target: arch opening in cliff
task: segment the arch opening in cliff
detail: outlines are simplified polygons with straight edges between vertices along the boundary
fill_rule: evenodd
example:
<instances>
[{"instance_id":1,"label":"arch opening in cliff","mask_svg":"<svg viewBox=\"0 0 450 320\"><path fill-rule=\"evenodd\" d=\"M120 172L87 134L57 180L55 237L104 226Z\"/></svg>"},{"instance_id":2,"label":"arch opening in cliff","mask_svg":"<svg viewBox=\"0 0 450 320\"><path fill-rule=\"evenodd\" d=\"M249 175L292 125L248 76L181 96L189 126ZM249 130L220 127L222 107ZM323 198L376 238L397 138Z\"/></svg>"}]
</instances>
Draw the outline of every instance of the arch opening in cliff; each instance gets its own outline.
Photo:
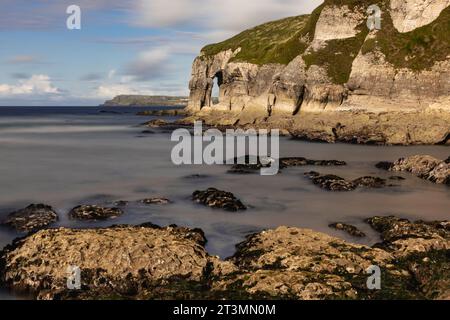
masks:
<instances>
[{"instance_id":1,"label":"arch opening in cliff","mask_svg":"<svg viewBox=\"0 0 450 320\"><path fill-rule=\"evenodd\" d=\"M203 102L201 107L212 107L220 103L221 89L221 88L223 84L223 73L220 69L214 76L209 79L205 94L205 98Z\"/></svg>"}]
</instances>

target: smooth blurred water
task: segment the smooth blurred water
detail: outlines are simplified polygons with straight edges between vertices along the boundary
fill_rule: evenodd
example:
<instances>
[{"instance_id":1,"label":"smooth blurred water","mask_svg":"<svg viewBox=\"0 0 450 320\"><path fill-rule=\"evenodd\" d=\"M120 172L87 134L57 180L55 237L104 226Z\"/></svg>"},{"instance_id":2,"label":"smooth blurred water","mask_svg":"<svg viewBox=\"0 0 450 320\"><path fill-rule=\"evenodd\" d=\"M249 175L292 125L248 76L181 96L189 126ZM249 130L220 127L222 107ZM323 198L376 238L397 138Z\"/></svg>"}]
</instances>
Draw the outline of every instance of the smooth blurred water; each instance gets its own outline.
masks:
<instances>
[{"instance_id":1,"label":"smooth blurred water","mask_svg":"<svg viewBox=\"0 0 450 320\"><path fill-rule=\"evenodd\" d=\"M444 159L450 155L450 148L446 146L383 147L302 142L281 138L281 156L301 156L313 159L334 159L348 161L347 167L305 167L283 170L282 174L273 177L229 175L225 166L174 166L169 158L173 144L168 133L142 134L143 128L137 125L152 118L134 115L141 108L109 108L118 113L100 113L100 108L4 108L0 110L0 219L12 211L37 202L52 205L60 213L60 221L57 225L72 227L94 227L125 223L136 224L147 222L163 225L175 224L202 228L207 235L209 253L226 257L234 254L234 246L248 234L264 229L285 225L310 228L353 241L359 240L328 228L329 223L339 221L355 224L368 234L368 238L360 239L361 243L372 244L378 241L378 235L362 222L364 218L374 215L396 215L413 219L450 219L450 188L425 181L406 173L402 174L407 180L394 183L399 186L375 190L362 189L346 193L334 193L321 190L302 175L311 170L339 175L345 178L355 178L367 175L386 177L393 175L373 167L379 161L393 161L400 157L418 154L428 154ZM67 212L78 204L109 204L116 200L137 200L155 196L162 196L172 199L175 204L164 206L143 206L132 202L126 209L126 214L112 221L96 223L81 223L67 220ZM242 213L231 213L214 210L192 203L190 196L194 190L215 187L232 192L252 208ZM0 246L2 247L20 235L5 228L0 228ZM208 175L201 179L186 179L191 174Z\"/></svg>"}]
</instances>

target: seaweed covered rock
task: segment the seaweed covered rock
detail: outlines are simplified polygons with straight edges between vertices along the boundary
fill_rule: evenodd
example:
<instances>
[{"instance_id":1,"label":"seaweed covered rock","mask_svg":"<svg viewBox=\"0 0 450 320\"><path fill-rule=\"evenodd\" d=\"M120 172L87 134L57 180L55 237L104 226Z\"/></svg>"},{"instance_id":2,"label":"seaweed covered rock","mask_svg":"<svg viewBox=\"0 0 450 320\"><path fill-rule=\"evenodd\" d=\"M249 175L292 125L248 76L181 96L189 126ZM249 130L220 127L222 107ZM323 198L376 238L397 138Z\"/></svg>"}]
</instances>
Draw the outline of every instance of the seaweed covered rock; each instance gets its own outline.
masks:
<instances>
[{"instance_id":1,"label":"seaweed covered rock","mask_svg":"<svg viewBox=\"0 0 450 320\"><path fill-rule=\"evenodd\" d=\"M208 255L204 247L206 240L201 230L173 226L162 228L149 223L139 226L119 226L103 229L74 230L65 228L44 230L15 241L0 253L0 282L13 290L26 290L43 299L230 299L445 299L450 297L450 276L449 225L447 221L415 222L393 217L373 217L366 221L381 233L383 243L370 247L351 243L311 230L289 227L282 227L250 235L238 245L235 255L226 261ZM67 268L75 266L80 269L81 289L69 290L67 286ZM369 289L367 283L370 269L375 266L381 269L381 287L378 291Z\"/></svg>"},{"instance_id":2,"label":"seaweed covered rock","mask_svg":"<svg viewBox=\"0 0 450 320\"><path fill-rule=\"evenodd\" d=\"M164 205L172 203L169 199L165 198L148 198L140 201L142 203L148 205Z\"/></svg>"},{"instance_id":3,"label":"seaweed covered rock","mask_svg":"<svg viewBox=\"0 0 450 320\"><path fill-rule=\"evenodd\" d=\"M345 166L346 162L345 161L333 160L312 160L300 157L290 157L288 158L281 158L280 161L280 167L284 168L286 167L307 166Z\"/></svg>"},{"instance_id":4,"label":"seaweed covered rock","mask_svg":"<svg viewBox=\"0 0 450 320\"><path fill-rule=\"evenodd\" d=\"M347 180L341 177L331 174L323 175L314 171L306 172L304 175L312 180L313 183L323 189L331 191L352 191L359 187L372 188L381 188L387 186L393 186L387 184L386 180L378 177L374 177L370 176L361 177L352 181Z\"/></svg>"},{"instance_id":5,"label":"seaweed covered rock","mask_svg":"<svg viewBox=\"0 0 450 320\"><path fill-rule=\"evenodd\" d=\"M230 192L222 191L215 188L210 188L204 191L195 191L192 197L195 202L202 204L209 207L216 208L220 208L229 211L240 211L248 209L245 205Z\"/></svg>"},{"instance_id":6,"label":"seaweed covered rock","mask_svg":"<svg viewBox=\"0 0 450 320\"><path fill-rule=\"evenodd\" d=\"M355 226L344 223L339 223L334 223L329 225L329 227L337 230L344 231L351 235L351 236L358 237L366 237L365 233L360 230L356 227Z\"/></svg>"},{"instance_id":7,"label":"seaweed covered rock","mask_svg":"<svg viewBox=\"0 0 450 320\"><path fill-rule=\"evenodd\" d=\"M353 181L353 183L360 187L377 188L381 188L386 186L386 180L378 177L366 176L367 177L362 177L357 179Z\"/></svg>"},{"instance_id":8,"label":"seaweed covered rock","mask_svg":"<svg viewBox=\"0 0 450 320\"><path fill-rule=\"evenodd\" d=\"M409 172L423 179L431 181L435 183L440 184L450 185L450 163L427 155L417 155L410 157L406 158L402 158L396 161L390 169L392 171L404 171Z\"/></svg>"},{"instance_id":9,"label":"seaweed covered rock","mask_svg":"<svg viewBox=\"0 0 450 320\"><path fill-rule=\"evenodd\" d=\"M43 204L32 204L27 207L23 209L10 213L8 216L1 224L11 227L15 229L20 232L29 232L41 229L57 221L58 220L58 216L54 209L51 206Z\"/></svg>"},{"instance_id":10,"label":"seaweed covered rock","mask_svg":"<svg viewBox=\"0 0 450 320\"><path fill-rule=\"evenodd\" d=\"M280 169L283 169L291 167L310 166L345 166L347 162L336 160L312 160L302 157L288 157L284 158L280 158L279 163ZM261 163L259 159L257 159L256 163L250 163L250 162L247 156L244 164L236 164L232 166L228 173L241 174L248 174L257 173L257 171L266 166Z\"/></svg>"},{"instance_id":11,"label":"seaweed covered rock","mask_svg":"<svg viewBox=\"0 0 450 320\"><path fill-rule=\"evenodd\" d=\"M331 191L352 191L356 189L357 185L350 181L345 180L345 179L335 175L322 175L316 172L309 172L304 174L311 179L313 183L323 189Z\"/></svg>"},{"instance_id":12,"label":"seaweed covered rock","mask_svg":"<svg viewBox=\"0 0 450 320\"><path fill-rule=\"evenodd\" d=\"M376 217L366 220L382 233L383 243L370 247L352 244L324 234L305 229L282 227L248 236L246 240L237 246L237 253L230 259L240 270L214 283L216 289L244 288L246 292L263 297L298 299L448 299L450 295L450 276L449 225L448 221L424 222L411 222L407 220L391 217ZM381 271L381 290L369 290L367 286L368 268L374 266L379 267Z\"/></svg>"},{"instance_id":13,"label":"seaweed covered rock","mask_svg":"<svg viewBox=\"0 0 450 320\"><path fill-rule=\"evenodd\" d=\"M69 217L73 219L80 220L104 220L108 219L115 218L122 215L123 211L118 208L113 208L103 207L95 205L81 205L72 209L69 213Z\"/></svg>"},{"instance_id":14,"label":"seaweed covered rock","mask_svg":"<svg viewBox=\"0 0 450 320\"><path fill-rule=\"evenodd\" d=\"M16 290L21 290L33 293L41 298L82 298L91 299L112 297L135 298L153 297L153 288L166 286L167 297L170 295L169 284L173 282L200 282L205 272L207 264L211 261L203 246L205 242L204 235L196 230L175 227L159 228L152 225L137 227L121 226L104 229L73 230L64 228L41 231L27 238L15 241L13 245L7 247L1 254L1 281ZM81 289L73 291L67 288L68 266L80 268ZM184 292L177 292L182 297Z\"/></svg>"}]
</instances>

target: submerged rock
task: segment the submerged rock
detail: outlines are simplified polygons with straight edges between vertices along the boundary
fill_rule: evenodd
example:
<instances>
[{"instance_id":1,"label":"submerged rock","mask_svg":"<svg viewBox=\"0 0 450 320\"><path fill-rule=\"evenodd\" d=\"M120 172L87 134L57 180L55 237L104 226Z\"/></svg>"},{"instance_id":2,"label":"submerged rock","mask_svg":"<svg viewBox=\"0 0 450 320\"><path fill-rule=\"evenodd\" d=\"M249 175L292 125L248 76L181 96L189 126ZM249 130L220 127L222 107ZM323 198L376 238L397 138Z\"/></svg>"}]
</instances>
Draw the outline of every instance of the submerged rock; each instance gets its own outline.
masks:
<instances>
[{"instance_id":1,"label":"submerged rock","mask_svg":"<svg viewBox=\"0 0 450 320\"><path fill-rule=\"evenodd\" d=\"M393 180L400 181L407 180L403 177L399 176L393 176L389 177L389 180Z\"/></svg>"},{"instance_id":2,"label":"submerged rock","mask_svg":"<svg viewBox=\"0 0 450 320\"><path fill-rule=\"evenodd\" d=\"M114 206L123 207L128 205L129 203L129 201L121 200L114 202Z\"/></svg>"},{"instance_id":3,"label":"submerged rock","mask_svg":"<svg viewBox=\"0 0 450 320\"><path fill-rule=\"evenodd\" d=\"M281 158L280 161L280 167L285 167L306 166L345 166L346 162L345 161L333 160L312 160L300 157L291 157L287 158Z\"/></svg>"},{"instance_id":4,"label":"submerged rock","mask_svg":"<svg viewBox=\"0 0 450 320\"><path fill-rule=\"evenodd\" d=\"M204 191L195 191L192 196L194 201L203 205L215 208L220 208L229 211L237 211L246 210L247 208L240 200L235 197L232 193L219 190L215 188L210 188Z\"/></svg>"},{"instance_id":5,"label":"submerged rock","mask_svg":"<svg viewBox=\"0 0 450 320\"><path fill-rule=\"evenodd\" d=\"M366 234L358 229L358 228L352 225L347 224L343 223L332 223L334 224L330 224L329 227L337 230L344 231L351 235L351 236L358 237L366 237Z\"/></svg>"},{"instance_id":6,"label":"submerged rock","mask_svg":"<svg viewBox=\"0 0 450 320\"><path fill-rule=\"evenodd\" d=\"M387 162L383 161L385 162L380 162L375 165L376 167L377 168L385 170L389 170L393 167L394 163L392 162Z\"/></svg>"},{"instance_id":7,"label":"submerged rock","mask_svg":"<svg viewBox=\"0 0 450 320\"><path fill-rule=\"evenodd\" d=\"M279 163L280 169L283 169L291 167L308 166L345 166L347 162L336 160L312 160L301 157L289 157L285 158L280 158ZM258 158L257 163L250 163L248 156L247 156L244 164L235 164L227 173L240 174L250 174L257 173L261 168L265 167Z\"/></svg>"},{"instance_id":8,"label":"submerged rock","mask_svg":"<svg viewBox=\"0 0 450 320\"><path fill-rule=\"evenodd\" d=\"M357 179L353 181L353 183L360 187L377 188L381 188L386 186L386 180L378 177L365 176L367 177L362 177Z\"/></svg>"},{"instance_id":9,"label":"submerged rock","mask_svg":"<svg viewBox=\"0 0 450 320\"><path fill-rule=\"evenodd\" d=\"M51 206L43 204L32 204L27 207L23 209L10 213L6 219L0 224L4 225L9 226L15 229L20 232L29 232L41 229L57 221L58 220L58 216L54 209Z\"/></svg>"},{"instance_id":10,"label":"submerged rock","mask_svg":"<svg viewBox=\"0 0 450 320\"><path fill-rule=\"evenodd\" d=\"M149 199L144 199L140 201L141 203L149 205L162 205L169 204L172 202L168 199L164 198L147 198Z\"/></svg>"},{"instance_id":11,"label":"submerged rock","mask_svg":"<svg viewBox=\"0 0 450 320\"><path fill-rule=\"evenodd\" d=\"M103 207L95 205L81 205L72 209L69 213L69 217L73 219L82 220L104 220L117 217L122 215L123 211L118 208L111 208Z\"/></svg>"},{"instance_id":12,"label":"submerged rock","mask_svg":"<svg viewBox=\"0 0 450 320\"><path fill-rule=\"evenodd\" d=\"M420 178L431 181L438 184L443 184L450 185L450 163L447 161L449 160L443 161L428 155L418 155L406 158L401 158L391 165L380 165L376 167L392 171L403 172L409 172L415 175Z\"/></svg>"}]
</instances>

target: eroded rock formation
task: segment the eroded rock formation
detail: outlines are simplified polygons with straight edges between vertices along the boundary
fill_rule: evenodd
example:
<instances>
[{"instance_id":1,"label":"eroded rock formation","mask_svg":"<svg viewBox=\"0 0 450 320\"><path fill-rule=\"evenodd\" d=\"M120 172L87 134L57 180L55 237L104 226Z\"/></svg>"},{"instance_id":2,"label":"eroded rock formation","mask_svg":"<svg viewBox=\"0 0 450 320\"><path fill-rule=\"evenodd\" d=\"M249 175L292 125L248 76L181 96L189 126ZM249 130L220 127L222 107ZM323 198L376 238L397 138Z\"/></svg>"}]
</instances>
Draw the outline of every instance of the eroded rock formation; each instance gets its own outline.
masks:
<instances>
[{"instance_id":1,"label":"eroded rock formation","mask_svg":"<svg viewBox=\"0 0 450 320\"><path fill-rule=\"evenodd\" d=\"M446 0L417 0L399 1L393 0L361 1L357 4L339 5L335 0L328 0L309 16L302 16L278 21L259 26L221 43L205 47L199 57L194 60L190 85L191 94L187 111L195 115L187 120L200 118L212 124L231 125L252 125L278 128L299 132L307 138L329 141L351 141L396 144L421 144L450 143L450 35L447 30L450 17L450 2ZM366 25L368 5L378 4L382 11L382 30L369 31ZM219 104L212 104L211 95L215 77L220 88ZM290 36L274 31L277 24L291 32Z\"/></svg>"}]
</instances>

